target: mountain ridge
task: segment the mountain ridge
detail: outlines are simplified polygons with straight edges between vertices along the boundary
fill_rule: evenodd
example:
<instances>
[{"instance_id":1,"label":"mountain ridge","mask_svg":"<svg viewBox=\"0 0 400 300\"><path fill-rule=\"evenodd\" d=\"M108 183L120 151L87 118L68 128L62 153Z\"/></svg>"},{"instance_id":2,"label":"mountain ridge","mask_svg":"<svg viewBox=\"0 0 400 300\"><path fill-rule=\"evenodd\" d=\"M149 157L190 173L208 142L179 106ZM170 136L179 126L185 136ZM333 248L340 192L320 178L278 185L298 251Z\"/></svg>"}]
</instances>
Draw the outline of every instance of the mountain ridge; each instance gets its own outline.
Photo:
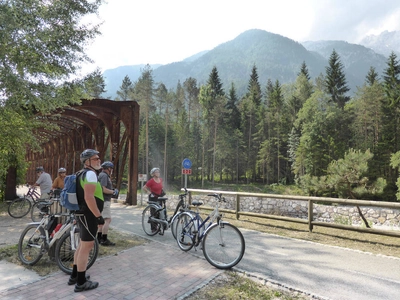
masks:
<instances>
[{"instance_id":1,"label":"mountain ridge","mask_svg":"<svg viewBox=\"0 0 400 300\"><path fill-rule=\"evenodd\" d=\"M295 81L301 65L305 61L312 79L324 72L333 49L339 54L349 86L353 92L363 83L370 67L374 66L377 72L381 77L387 60L384 55L377 53L371 48L363 45L350 43L342 41L308 41L301 43L278 34L273 33L258 29L250 29L240 34L234 39L223 43L210 50L206 50L193 55L181 61L163 65L150 65L153 71L155 83L164 83L168 89L175 89L179 81L183 83L189 77L196 78L198 84L205 84L213 67L217 67L223 86L227 91L233 82L239 95L244 94L250 77L252 66L256 66L259 77L259 81L263 89L269 79L273 81L279 80L281 84ZM141 74L140 70L146 65L142 64L131 66L123 66L113 69L104 71L107 92L109 98L114 98L124 77L128 75L133 83Z\"/></svg>"}]
</instances>

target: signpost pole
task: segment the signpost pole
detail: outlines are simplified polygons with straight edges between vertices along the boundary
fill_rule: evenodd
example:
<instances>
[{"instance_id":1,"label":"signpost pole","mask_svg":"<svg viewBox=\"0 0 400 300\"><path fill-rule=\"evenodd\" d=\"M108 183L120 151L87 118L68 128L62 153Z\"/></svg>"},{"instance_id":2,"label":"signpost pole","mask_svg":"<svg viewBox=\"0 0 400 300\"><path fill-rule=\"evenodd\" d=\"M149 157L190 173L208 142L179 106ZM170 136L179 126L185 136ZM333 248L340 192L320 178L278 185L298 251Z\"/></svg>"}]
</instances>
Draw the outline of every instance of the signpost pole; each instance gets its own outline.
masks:
<instances>
[{"instance_id":1,"label":"signpost pole","mask_svg":"<svg viewBox=\"0 0 400 300\"><path fill-rule=\"evenodd\" d=\"M143 203L142 205L143 199L143 181L141 181L141 199L140 204L142 207Z\"/></svg>"},{"instance_id":2,"label":"signpost pole","mask_svg":"<svg viewBox=\"0 0 400 300\"><path fill-rule=\"evenodd\" d=\"M143 182L146 181L147 181L147 174L139 174L138 179L141 183L141 195L140 204L142 207L143 203L143 184L144 186Z\"/></svg>"}]
</instances>

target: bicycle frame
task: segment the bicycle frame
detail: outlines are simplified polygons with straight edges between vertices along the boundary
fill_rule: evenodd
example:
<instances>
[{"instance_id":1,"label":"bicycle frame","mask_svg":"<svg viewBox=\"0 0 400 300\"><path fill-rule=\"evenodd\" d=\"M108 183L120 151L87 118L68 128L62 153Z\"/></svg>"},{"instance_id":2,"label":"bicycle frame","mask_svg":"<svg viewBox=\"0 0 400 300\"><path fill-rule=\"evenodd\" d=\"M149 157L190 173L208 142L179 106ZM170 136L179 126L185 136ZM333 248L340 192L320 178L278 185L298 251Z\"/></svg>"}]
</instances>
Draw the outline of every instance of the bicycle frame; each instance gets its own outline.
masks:
<instances>
[{"instance_id":1,"label":"bicycle frame","mask_svg":"<svg viewBox=\"0 0 400 300\"><path fill-rule=\"evenodd\" d=\"M191 237L195 244L195 246L198 246L202 240L205 235L206 235L208 230L214 222L216 219L218 224L221 221L222 217L219 213L219 209L218 202L217 202L216 206L212 212L208 215L204 221L200 223L200 219L201 220L198 206L197 205L197 210L194 217L193 218L196 229L196 231L192 237L191 235ZM200 229L205 229L203 230Z\"/></svg>"},{"instance_id":2,"label":"bicycle frame","mask_svg":"<svg viewBox=\"0 0 400 300\"><path fill-rule=\"evenodd\" d=\"M70 217L66 223L62 224L61 228L57 231L51 239L50 238L50 234L47 228L48 223L50 214L45 217L39 222L31 222L27 224L30 225L38 225L37 228L42 227L44 230L45 234L45 238L46 248L42 250L45 253L48 249L52 247L61 236L68 231L70 231L71 239L72 250L76 250L75 236L74 234L76 226L74 223L75 218L73 214L69 214ZM61 214L63 215L53 215L56 217L66 216L66 214ZM31 247L37 247L37 245L31 245Z\"/></svg>"},{"instance_id":3,"label":"bicycle frame","mask_svg":"<svg viewBox=\"0 0 400 300\"><path fill-rule=\"evenodd\" d=\"M40 195L36 190L35 188L31 187L28 190L28 191L25 196L27 199L31 200L35 203L37 199L40 199Z\"/></svg>"}]
</instances>

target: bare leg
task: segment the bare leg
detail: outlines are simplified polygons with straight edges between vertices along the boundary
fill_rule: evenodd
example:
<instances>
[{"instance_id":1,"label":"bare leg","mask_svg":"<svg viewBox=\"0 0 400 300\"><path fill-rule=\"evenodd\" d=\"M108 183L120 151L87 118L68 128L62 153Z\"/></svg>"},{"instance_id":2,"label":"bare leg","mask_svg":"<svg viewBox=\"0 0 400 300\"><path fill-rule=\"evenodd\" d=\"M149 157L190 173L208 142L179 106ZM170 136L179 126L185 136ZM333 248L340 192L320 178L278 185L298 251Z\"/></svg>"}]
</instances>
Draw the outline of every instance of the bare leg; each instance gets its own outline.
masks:
<instances>
[{"instance_id":1,"label":"bare leg","mask_svg":"<svg viewBox=\"0 0 400 300\"><path fill-rule=\"evenodd\" d=\"M105 221L105 223L102 227L102 233L103 235L108 234L109 227L111 222L111 218L106 218Z\"/></svg>"},{"instance_id":2,"label":"bare leg","mask_svg":"<svg viewBox=\"0 0 400 300\"><path fill-rule=\"evenodd\" d=\"M86 269L88 262L89 254L94 245L94 241L82 241L81 239L78 249L75 254L76 255L76 260L77 268L78 272L82 272L86 271Z\"/></svg>"}]
</instances>

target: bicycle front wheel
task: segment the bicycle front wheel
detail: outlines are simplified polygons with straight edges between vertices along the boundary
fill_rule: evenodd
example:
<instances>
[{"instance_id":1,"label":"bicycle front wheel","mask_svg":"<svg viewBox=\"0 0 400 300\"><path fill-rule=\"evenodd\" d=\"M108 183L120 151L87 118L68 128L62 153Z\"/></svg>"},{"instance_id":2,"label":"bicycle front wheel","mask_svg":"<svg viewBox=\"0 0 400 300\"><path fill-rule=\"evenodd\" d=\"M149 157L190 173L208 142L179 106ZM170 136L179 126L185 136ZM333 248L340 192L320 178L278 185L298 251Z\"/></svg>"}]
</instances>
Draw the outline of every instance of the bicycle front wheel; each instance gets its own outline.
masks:
<instances>
[{"instance_id":1,"label":"bicycle front wheel","mask_svg":"<svg viewBox=\"0 0 400 300\"><path fill-rule=\"evenodd\" d=\"M151 220L154 218L159 218L156 214L157 207L154 205L149 205L143 210L142 215L142 227L145 233L150 236L154 236L155 235L160 231L161 227L160 223L158 223Z\"/></svg>"},{"instance_id":2,"label":"bicycle front wheel","mask_svg":"<svg viewBox=\"0 0 400 300\"><path fill-rule=\"evenodd\" d=\"M184 212L179 215L178 220L176 223L176 227L175 231L177 237L176 238L179 248L184 251L189 251L194 245L194 241L193 241L195 230L196 232L196 226L195 221L192 216L191 214Z\"/></svg>"},{"instance_id":3,"label":"bicycle front wheel","mask_svg":"<svg viewBox=\"0 0 400 300\"><path fill-rule=\"evenodd\" d=\"M175 240L176 240L177 236L177 232L176 234L177 229L177 225L179 220L179 216L184 212L180 212L174 216L171 221L171 225L170 226L172 234ZM198 215L199 223L200 225L203 221L201 217L199 216ZM199 235L201 235L202 230L203 232L203 227L202 227L199 232ZM196 213L194 212L190 212L194 214Z\"/></svg>"},{"instance_id":4,"label":"bicycle front wheel","mask_svg":"<svg viewBox=\"0 0 400 300\"><path fill-rule=\"evenodd\" d=\"M22 233L19 240L18 245L18 256L22 263L29 265L34 265L40 260L43 255L42 249L44 248L45 239L45 232L42 226L35 225L32 224L27 226Z\"/></svg>"},{"instance_id":5,"label":"bicycle front wheel","mask_svg":"<svg viewBox=\"0 0 400 300\"><path fill-rule=\"evenodd\" d=\"M174 217L173 215L173 218L171 220L170 226L172 234L175 240L176 240L176 233L177 225L179 218L179 217L182 212L177 213Z\"/></svg>"},{"instance_id":6,"label":"bicycle front wheel","mask_svg":"<svg viewBox=\"0 0 400 300\"><path fill-rule=\"evenodd\" d=\"M207 231L203 239L203 253L208 262L215 267L219 269L227 269L231 268L240 262L245 252L245 241L243 236L237 227L225 222L221 222L218 224L213 224Z\"/></svg>"},{"instance_id":7,"label":"bicycle front wheel","mask_svg":"<svg viewBox=\"0 0 400 300\"><path fill-rule=\"evenodd\" d=\"M70 232L67 232L61 236L61 237L57 242L55 253L55 259L57 264L61 270L67 274L72 274L72 272L74 261L74 255L76 250L79 245L80 238L78 230L74 234L74 241L72 241ZM89 254L87 269L88 269L93 265L97 258L99 250L99 245L97 239L95 239L94 245Z\"/></svg>"},{"instance_id":8,"label":"bicycle front wheel","mask_svg":"<svg viewBox=\"0 0 400 300\"><path fill-rule=\"evenodd\" d=\"M24 197L25 198L18 198L12 201L8 207L8 212L11 217L16 218L21 218L25 216L29 213L30 210L32 205L31 201Z\"/></svg>"}]
</instances>

